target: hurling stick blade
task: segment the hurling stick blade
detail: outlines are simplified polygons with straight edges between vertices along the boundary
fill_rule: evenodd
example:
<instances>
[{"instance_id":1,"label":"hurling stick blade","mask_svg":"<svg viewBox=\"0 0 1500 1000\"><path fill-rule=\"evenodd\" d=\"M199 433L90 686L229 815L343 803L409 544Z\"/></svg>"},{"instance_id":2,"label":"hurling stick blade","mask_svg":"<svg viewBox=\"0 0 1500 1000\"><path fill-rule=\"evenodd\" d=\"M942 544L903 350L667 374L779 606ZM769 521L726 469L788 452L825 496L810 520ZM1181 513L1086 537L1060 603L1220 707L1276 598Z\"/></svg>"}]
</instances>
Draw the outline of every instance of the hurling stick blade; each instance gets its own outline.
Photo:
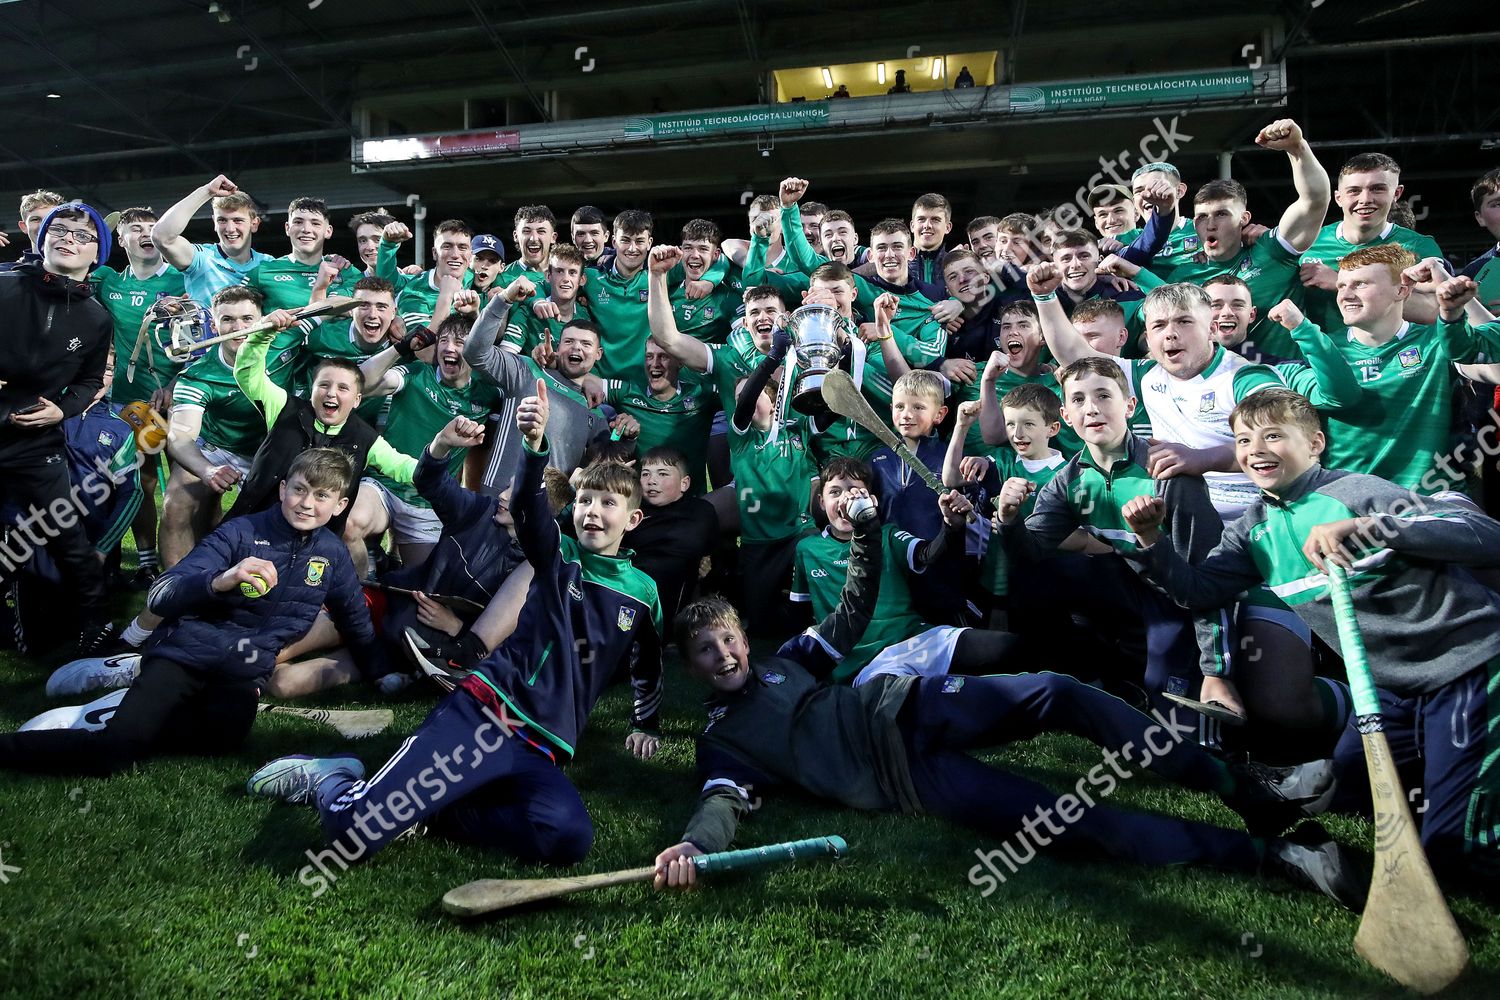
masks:
<instances>
[{"instance_id":1,"label":"hurling stick blade","mask_svg":"<svg viewBox=\"0 0 1500 1000\"><path fill-rule=\"evenodd\" d=\"M353 711L300 708L260 704L259 711L293 716L328 725L345 737L351 739L359 739L376 735L394 723L394 712L389 709L357 710Z\"/></svg>"},{"instance_id":2,"label":"hurling stick blade","mask_svg":"<svg viewBox=\"0 0 1500 1000\"><path fill-rule=\"evenodd\" d=\"M1355 949L1367 962L1406 986L1428 995L1444 989L1464 971L1470 958L1466 943L1436 882L1422 846L1383 731L1362 736L1371 784L1375 833L1374 873L1368 899L1355 939Z\"/></svg>"},{"instance_id":3,"label":"hurling stick blade","mask_svg":"<svg viewBox=\"0 0 1500 1000\"><path fill-rule=\"evenodd\" d=\"M1367 657L1345 569L1334 563L1328 569L1330 595L1354 707L1356 728L1360 731L1370 780L1375 834L1374 869L1371 886L1355 941L1356 952L1372 965L1406 986L1424 993L1438 992L1456 979L1468 964L1468 949L1439 888L1423 848L1385 734L1380 700Z\"/></svg>"},{"instance_id":4,"label":"hurling stick blade","mask_svg":"<svg viewBox=\"0 0 1500 1000\"><path fill-rule=\"evenodd\" d=\"M878 416L862 395L849 374L838 368L825 374L821 389L824 400L833 411L856 422L874 434L922 479L940 497L948 491L940 479ZM971 524L977 520L977 516L971 509L966 518Z\"/></svg>"},{"instance_id":5,"label":"hurling stick blade","mask_svg":"<svg viewBox=\"0 0 1500 1000\"><path fill-rule=\"evenodd\" d=\"M477 917L507 909L590 889L650 880L655 874L654 865L641 868L573 877L521 880L479 879L454 888L444 895L441 905L446 912L462 917Z\"/></svg>"}]
</instances>

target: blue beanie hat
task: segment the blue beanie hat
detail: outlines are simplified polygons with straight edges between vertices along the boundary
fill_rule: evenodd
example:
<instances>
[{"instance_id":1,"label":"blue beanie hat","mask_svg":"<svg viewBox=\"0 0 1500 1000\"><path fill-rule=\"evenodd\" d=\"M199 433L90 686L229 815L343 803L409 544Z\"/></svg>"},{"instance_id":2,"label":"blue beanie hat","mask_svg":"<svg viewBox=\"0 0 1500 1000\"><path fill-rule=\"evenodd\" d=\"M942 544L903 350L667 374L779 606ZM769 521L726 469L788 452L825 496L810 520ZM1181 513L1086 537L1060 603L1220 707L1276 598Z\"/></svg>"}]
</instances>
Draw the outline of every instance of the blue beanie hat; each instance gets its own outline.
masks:
<instances>
[{"instance_id":1,"label":"blue beanie hat","mask_svg":"<svg viewBox=\"0 0 1500 1000\"><path fill-rule=\"evenodd\" d=\"M40 251L48 229L58 214L62 212L82 212L90 218L99 236L98 249L95 262L89 267L90 271L107 261L112 251L113 244L111 230L102 216L91 206L80 201L73 201L57 206L47 215L38 231L37 248Z\"/></svg>"}]
</instances>

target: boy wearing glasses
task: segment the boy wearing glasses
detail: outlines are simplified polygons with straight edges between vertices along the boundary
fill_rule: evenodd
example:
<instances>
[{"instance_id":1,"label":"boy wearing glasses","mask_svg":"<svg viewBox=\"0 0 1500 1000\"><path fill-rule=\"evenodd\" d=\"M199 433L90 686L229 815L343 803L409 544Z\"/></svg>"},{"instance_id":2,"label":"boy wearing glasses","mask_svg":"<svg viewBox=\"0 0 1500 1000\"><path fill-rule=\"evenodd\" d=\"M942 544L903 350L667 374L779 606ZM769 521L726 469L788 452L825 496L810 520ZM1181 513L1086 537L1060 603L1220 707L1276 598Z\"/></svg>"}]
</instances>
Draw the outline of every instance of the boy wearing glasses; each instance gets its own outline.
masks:
<instances>
[{"instance_id":1,"label":"boy wearing glasses","mask_svg":"<svg viewBox=\"0 0 1500 1000\"><path fill-rule=\"evenodd\" d=\"M111 251L109 228L94 209L76 201L57 207L43 220L36 239L42 259L27 261L0 275L0 501L13 500L24 513L10 528L36 547L46 546L64 574L64 581L77 594L82 620L77 655L88 656L112 630L105 615L105 586L102 562L97 558L79 519L83 505L70 483L62 421L87 409L102 386L114 325L87 277ZM16 570L8 548L0 548L0 583Z\"/></svg>"}]
</instances>

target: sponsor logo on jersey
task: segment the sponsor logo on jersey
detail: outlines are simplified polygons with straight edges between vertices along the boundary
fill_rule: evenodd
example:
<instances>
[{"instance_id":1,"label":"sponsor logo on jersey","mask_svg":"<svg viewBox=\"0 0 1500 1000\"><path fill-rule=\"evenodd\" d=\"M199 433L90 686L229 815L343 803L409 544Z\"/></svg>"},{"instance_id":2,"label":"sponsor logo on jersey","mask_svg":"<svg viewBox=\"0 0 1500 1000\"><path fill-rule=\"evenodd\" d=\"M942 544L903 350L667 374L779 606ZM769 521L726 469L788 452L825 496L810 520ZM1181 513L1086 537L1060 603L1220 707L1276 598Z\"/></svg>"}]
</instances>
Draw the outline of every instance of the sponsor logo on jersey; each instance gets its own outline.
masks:
<instances>
[{"instance_id":1,"label":"sponsor logo on jersey","mask_svg":"<svg viewBox=\"0 0 1500 1000\"><path fill-rule=\"evenodd\" d=\"M965 677L961 676L948 676L944 680L940 691L945 694L950 694L959 692L963 688L965 681Z\"/></svg>"},{"instance_id":2,"label":"sponsor logo on jersey","mask_svg":"<svg viewBox=\"0 0 1500 1000\"><path fill-rule=\"evenodd\" d=\"M568 586L569 595L575 600L582 601L583 599L583 595L581 589L576 582L570 582Z\"/></svg>"},{"instance_id":3,"label":"sponsor logo on jersey","mask_svg":"<svg viewBox=\"0 0 1500 1000\"><path fill-rule=\"evenodd\" d=\"M254 539L252 544L259 545L268 545L271 543L267 540L263 539Z\"/></svg>"},{"instance_id":4,"label":"sponsor logo on jersey","mask_svg":"<svg viewBox=\"0 0 1500 1000\"><path fill-rule=\"evenodd\" d=\"M1245 266L1240 269L1237 276L1244 281L1248 281L1258 277L1262 274L1263 269L1257 266Z\"/></svg>"},{"instance_id":5,"label":"sponsor logo on jersey","mask_svg":"<svg viewBox=\"0 0 1500 1000\"><path fill-rule=\"evenodd\" d=\"M67 342L66 349L70 352L74 352L80 347L82 342L80 338L74 337Z\"/></svg>"},{"instance_id":6,"label":"sponsor logo on jersey","mask_svg":"<svg viewBox=\"0 0 1500 1000\"><path fill-rule=\"evenodd\" d=\"M321 584L325 571L329 564L327 559L322 557L314 557L309 560L306 568L305 583L310 586L317 586Z\"/></svg>"},{"instance_id":7,"label":"sponsor logo on jersey","mask_svg":"<svg viewBox=\"0 0 1500 1000\"><path fill-rule=\"evenodd\" d=\"M1199 404L1199 413L1204 414L1213 412L1216 406L1216 391L1210 391L1200 397Z\"/></svg>"},{"instance_id":8,"label":"sponsor logo on jersey","mask_svg":"<svg viewBox=\"0 0 1500 1000\"><path fill-rule=\"evenodd\" d=\"M1398 358L1400 365L1403 369L1415 368L1421 365L1422 361L1419 347L1414 346L1403 350L1398 353Z\"/></svg>"},{"instance_id":9,"label":"sponsor logo on jersey","mask_svg":"<svg viewBox=\"0 0 1500 1000\"><path fill-rule=\"evenodd\" d=\"M1262 524L1252 528L1249 534L1249 539L1252 543L1257 542L1267 534L1268 528L1266 525Z\"/></svg>"},{"instance_id":10,"label":"sponsor logo on jersey","mask_svg":"<svg viewBox=\"0 0 1500 1000\"><path fill-rule=\"evenodd\" d=\"M634 620L636 616L636 609L622 606L619 610L617 618L617 626L623 632L628 632L632 628Z\"/></svg>"},{"instance_id":11,"label":"sponsor logo on jersey","mask_svg":"<svg viewBox=\"0 0 1500 1000\"><path fill-rule=\"evenodd\" d=\"M762 674L762 680L766 683L772 685L778 685L784 683L786 677L783 673L772 670L766 671Z\"/></svg>"}]
</instances>

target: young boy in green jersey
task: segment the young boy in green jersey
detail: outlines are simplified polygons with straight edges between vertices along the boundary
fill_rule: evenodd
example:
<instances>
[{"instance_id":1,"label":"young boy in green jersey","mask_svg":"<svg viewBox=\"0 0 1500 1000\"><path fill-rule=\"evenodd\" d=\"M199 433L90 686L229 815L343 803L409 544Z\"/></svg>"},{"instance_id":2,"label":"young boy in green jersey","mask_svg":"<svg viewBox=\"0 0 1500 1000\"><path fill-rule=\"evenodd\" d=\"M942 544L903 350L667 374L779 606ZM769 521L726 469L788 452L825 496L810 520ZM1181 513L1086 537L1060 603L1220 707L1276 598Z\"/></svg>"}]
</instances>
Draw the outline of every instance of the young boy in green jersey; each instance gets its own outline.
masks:
<instances>
[{"instance_id":1,"label":"young boy in green jersey","mask_svg":"<svg viewBox=\"0 0 1500 1000\"><path fill-rule=\"evenodd\" d=\"M434 322L434 317L451 309L451 300L456 290L472 288L473 276L471 269L473 229L463 220L449 219L438 223L433 235L433 267L413 275L404 274L397 266L396 255L401 243L412 238L411 230L402 222L392 222L386 226L378 249L375 275L392 283L397 292L396 312L406 323L427 325Z\"/></svg>"},{"instance_id":2,"label":"young boy in green jersey","mask_svg":"<svg viewBox=\"0 0 1500 1000\"><path fill-rule=\"evenodd\" d=\"M423 447L457 416L482 423L502 399L495 384L474 378L462 351L473 322L473 314L453 313L437 328L433 363L414 360L402 367L394 367L403 355L397 346L388 347L361 363L363 396L391 397L384 437L398 453L421 455ZM352 552L364 552L367 540L378 539L390 530L404 566L416 566L426 559L441 536L444 525L432 505L408 478L403 482L376 467L362 480L344 529L344 539ZM448 473L456 476L462 468L466 449L457 447L449 452ZM368 571L367 560L354 560L362 579Z\"/></svg>"},{"instance_id":3,"label":"young boy in green jersey","mask_svg":"<svg viewBox=\"0 0 1500 1000\"><path fill-rule=\"evenodd\" d=\"M539 286L527 279L534 294L529 300L523 300L511 309L501 348L530 357L549 333L553 344L560 340L562 329L576 319L593 320L593 315L584 299L583 293L588 281L587 261L584 254L572 244L562 243L551 246L546 262L545 281Z\"/></svg>"},{"instance_id":4,"label":"young boy in green jersey","mask_svg":"<svg viewBox=\"0 0 1500 1000\"><path fill-rule=\"evenodd\" d=\"M907 573L923 574L951 548L960 549L971 503L957 492L949 491L939 498L942 529L926 540L887 523L882 530L880 579L874 617L863 635L829 676L833 682L862 684L889 673L937 674L986 672L1003 668L1008 658L1015 656L1014 637L973 628L929 624L916 612ZM844 587L854 526L846 513L838 514L840 498L852 490L866 492L879 487L868 465L856 459L834 458L821 469L816 505L828 523L820 534L805 536L797 543L790 598L795 603L808 604L814 622L831 614Z\"/></svg>"},{"instance_id":5,"label":"young boy in green jersey","mask_svg":"<svg viewBox=\"0 0 1500 1000\"><path fill-rule=\"evenodd\" d=\"M163 416L170 408L170 384L182 366L168 358L147 325L146 316L159 299L185 295L183 276L163 259L150 234L158 216L151 208L134 207L121 212L115 225L118 242L126 251L129 266L119 272L101 264L89 276L98 287L98 296L114 322L113 352L117 362L109 396L115 413L131 402L145 402ZM137 547L138 569L132 584L139 589L147 588L160 572L161 566L157 551L157 496L160 462L154 455L140 466L141 503L131 526Z\"/></svg>"},{"instance_id":6,"label":"young boy in green jersey","mask_svg":"<svg viewBox=\"0 0 1500 1000\"><path fill-rule=\"evenodd\" d=\"M1493 565L1500 556L1500 526L1464 500L1418 496L1382 478L1323 467L1325 438L1316 411L1295 392L1271 389L1247 398L1231 415L1237 458L1261 492L1261 500L1227 528L1220 543L1204 557L1184 557L1175 542L1160 535L1161 506L1150 496L1129 500L1120 511L1140 542L1146 573L1185 606L1213 609L1258 583L1272 587L1335 650L1340 637L1327 599L1330 563L1346 570L1388 736L1398 766L1419 768L1423 807L1414 810L1428 857L1439 872L1495 875L1500 857L1500 798L1494 776L1497 759L1494 694L1500 673L1500 603L1462 567ZM1344 732L1335 757L1342 799L1369 804L1358 718Z\"/></svg>"},{"instance_id":7,"label":"young boy in green jersey","mask_svg":"<svg viewBox=\"0 0 1500 1000\"><path fill-rule=\"evenodd\" d=\"M1456 296L1441 304L1440 322L1431 326L1414 323L1404 313L1413 293L1401 274L1415 262L1411 252L1396 243L1381 243L1350 252L1338 264L1338 305L1347 333L1329 337L1357 375L1363 392L1359 405L1328 413L1327 463L1332 467L1374 475L1426 495L1458 487L1464 476L1449 453L1453 415L1452 364L1476 362L1482 353L1494 358L1500 350L1500 326L1471 325L1462 307L1472 299L1472 282L1445 284Z\"/></svg>"},{"instance_id":8,"label":"young boy in green jersey","mask_svg":"<svg viewBox=\"0 0 1500 1000\"><path fill-rule=\"evenodd\" d=\"M720 403L710 383L679 380L681 364L654 339L647 339L645 350L644 379L606 381L606 402L619 413L629 415L639 426L636 444L642 454L662 445L682 453L692 480L691 495L700 496L706 491L706 464L709 433Z\"/></svg>"},{"instance_id":9,"label":"young boy in green jersey","mask_svg":"<svg viewBox=\"0 0 1500 1000\"><path fill-rule=\"evenodd\" d=\"M999 401L1000 397L1015 387L1025 384L1038 384L1060 393L1054 372L1054 366L1044 361L1044 341L1036 306L1026 301L1013 301L1002 306L997 316L996 349L989 357L981 374L979 398L981 404L979 421L983 444L991 448L1005 445L1008 440ZM1081 439L1070 426L1061 430L1054 443L1064 455L1070 457L1082 448ZM1051 269L1044 273L1059 273L1056 265L1039 261L1032 268Z\"/></svg>"},{"instance_id":10,"label":"young boy in green jersey","mask_svg":"<svg viewBox=\"0 0 1500 1000\"><path fill-rule=\"evenodd\" d=\"M1391 208L1405 190L1400 183L1400 167L1394 159L1382 153L1360 153L1350 158L1340 169L1332 198L1342 211L1342 220L1322 227L1312 245L1301 255L1300 277L1305 289L1303 307L1312 322L1331 336L1341 331L1345 324L1338 301L1337 270L1340 260L1356 250L1393 243L1410 251L1416 260L1444 257L1437 243L1430 237L1394 224L1389 218ZM1425 324L1436 321L1437 309L1431 282L1410 289L1407 319Z\"/></svg>"},{"instance_id":11,"label":"young boy in green jersey","mask_svg":"<svg viewBox=\"0 0 1500 1000\"><path fill-rule=\"evenodd\" d=\"M1207 552L1218 539L1217 517L1202 478L1182 475L1156 480L1148 472L1150 446L1130 431L1129 416L1137 404L1125 376L1114 359L1087 356L1064 367L1059 374L1065 417L1084 442L1084 449L1074 456L1039 490L1029 479L1014 475L1001 486L996 501L996 526L1010 561L1034 563L1060 549L1082 527L1114 549L1114 554L1092 558L1089 575L1089 613L1103 631L1119 634L1122 618L1145 624L1146 651L1145 690L1152 704L1166 708L1162 693L1192 698L1206 669L1225 670L1221 638L1207 618L1197 621L1140 579L1135 539L1119 516L1119 498L1141 495L1163 497L1180 545L1196 557ZM1022 517L1023 505L1035 494L1032 513Z\"/></svg>"}]
</instances>

